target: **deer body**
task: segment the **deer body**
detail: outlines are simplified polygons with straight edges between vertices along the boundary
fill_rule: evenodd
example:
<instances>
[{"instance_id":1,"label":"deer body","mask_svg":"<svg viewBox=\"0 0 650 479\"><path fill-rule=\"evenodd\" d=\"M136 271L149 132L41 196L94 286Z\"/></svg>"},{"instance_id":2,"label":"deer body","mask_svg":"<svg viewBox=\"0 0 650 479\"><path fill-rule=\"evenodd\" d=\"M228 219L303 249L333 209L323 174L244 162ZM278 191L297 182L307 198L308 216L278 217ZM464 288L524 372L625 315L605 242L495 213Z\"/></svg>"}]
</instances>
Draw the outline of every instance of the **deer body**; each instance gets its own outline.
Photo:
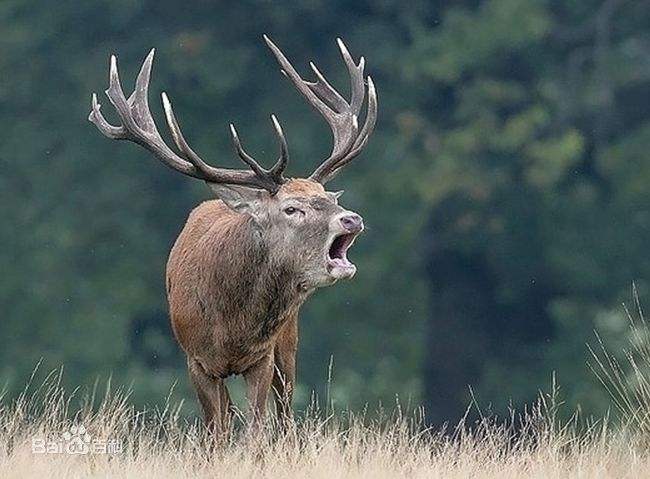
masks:
<instances>
[{"instance_id":1,"label":"deer body","mask_svg":"<svg viewBox=\"0 0 650 479\"><path fill-rule=\"evenodd\" d=\"M251 217L231 211L222 201L214 200L202 204L193 211L170 253L167 269L167 291L173 330L183 349L202 363L206 371L216 377L226 377L233 374L242 374L265 354L269 353L280 330L290 319L297 316L298 309L312 291L301 288L296 272L291 264L281 263L270 254L270 246L251 224Z\"/></svg>"},{"instance_id":2,"label":"deer body","mask_svg":"<svg viewBox=\"0 0 650 479\"><path fill-rule=\"evenodd\" d=\"M172 325L175 336L187 355L193 381L198 390L216 386L220 388L224 378L236 374L252 375L253 379L267 383L275 376L278 405L288 415L285 405L291 395L295 378L295 355L297 344L297 321L299 308L315 288L306 283L293 256L274 249L270 239L258 231L249 215L235 212L219 199L203 203L193 211L170 253L167 269L167 291ZM301 190L308 186L313 196L326 198L320 185L309 185L304 179ZM256 403L254 395L248 399L259 415L264 413L265 400ZM212 404L208 403L204 408L208 421L214 421ZM224 392L224 409L230 403ZM296 190L290 182L285 189ZM228 424L219 424L222 429Z\"/></svg>"},{"instance_id":3,"label":"deer body","mask_svg":"<svg viewBox=\"0 0 650 479\"><path fill-rule=\"evenodd\" d=\"M193 212L171 251L167 268L167 292L172 325L175 336L187 354L193 357L209 375L220 378L243 373L268 353L280 326L285 323L292 310L296 310L303 299L294 284L291 272L281 266L270 265L268 246L257 236L245 215L232 212L222 201L214 200L202 204Z\"/></svg>"},{"instance_id":4,"label":"deer body","mask_svg":"<svg viewBox=\"0 0 650 479\"><path fill-rule=\"evenodd\" d=\"M120 126L110 125L102 115L95 94L89 118L106 137L138 143L168 166L186 175L203 180L211 187L218 199L202 203L190 215L169 256L166 282L171 322L175 337L186 354L189 374L204 412L206 421L217 432L227 434L232 406L224 380L230 375L241 374L245 378L253 425L264 416L268 392L274 387L279 415L285 421L291 417L291 403L295 374L299 307L316 289L353 276L357 268L347 259L347 251L363 228L362 217L338 205L339 194L326 191L322 186L363 150L374 127L377 110L376 93L371 79L367 76L368 102L366 118L362 129L358 125L358 117L364 101L365 91L363 58L356 64L341 41L339 45L351 78L351 98L349 102L333 89L312 63L317 82L304 82L279 49L265 36L267 43L287 76L301 93L327 121L332 131L334 143L331 155L307 179L289 179L282 176L288 161L287 141L276 118L271 116L282 153L271 169L265 170L244 150L232 124L231 133L237 153L250 170L234 170L209 166L186 143L166 94L162 95L166 118L179 154L169 148L158 132L148 106L148 88L154 50L146 58L138 76L133 94L127 99L122 90L115 57L111 58L110 85L106 93L122 121Z\"/></svg>"}]
</instances>

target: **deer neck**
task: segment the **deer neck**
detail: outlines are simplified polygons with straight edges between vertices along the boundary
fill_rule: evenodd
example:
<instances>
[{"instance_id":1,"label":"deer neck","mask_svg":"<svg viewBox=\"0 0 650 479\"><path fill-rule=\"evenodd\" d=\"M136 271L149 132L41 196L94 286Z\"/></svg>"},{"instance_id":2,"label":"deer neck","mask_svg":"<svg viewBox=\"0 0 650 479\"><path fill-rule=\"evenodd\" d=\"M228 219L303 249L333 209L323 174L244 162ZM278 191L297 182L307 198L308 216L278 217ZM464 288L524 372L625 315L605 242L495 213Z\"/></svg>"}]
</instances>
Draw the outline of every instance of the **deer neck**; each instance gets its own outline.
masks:
<instances>
[{"instance_id":1,"label":"deer neck","mask_svg":"<svg viewBox=\"0 0 650 479\"><path fill-rule=\"evenodd\" d=\"M214 266L218 274L216 288L224 288L223 305L228 311L223 311L230 317L236 317L255 336L262 340L273 336L289 317L295 314L310 294L301 287L299 274L295 264L279 255L274 254L273 247L265 238L263 232L256 228L251 218L242 218L242 222L233 236L237 239L234 250L228 257L217 257L219 264ZM229 279L222 280L224 271Z\"/></svg>"}]
</instances>

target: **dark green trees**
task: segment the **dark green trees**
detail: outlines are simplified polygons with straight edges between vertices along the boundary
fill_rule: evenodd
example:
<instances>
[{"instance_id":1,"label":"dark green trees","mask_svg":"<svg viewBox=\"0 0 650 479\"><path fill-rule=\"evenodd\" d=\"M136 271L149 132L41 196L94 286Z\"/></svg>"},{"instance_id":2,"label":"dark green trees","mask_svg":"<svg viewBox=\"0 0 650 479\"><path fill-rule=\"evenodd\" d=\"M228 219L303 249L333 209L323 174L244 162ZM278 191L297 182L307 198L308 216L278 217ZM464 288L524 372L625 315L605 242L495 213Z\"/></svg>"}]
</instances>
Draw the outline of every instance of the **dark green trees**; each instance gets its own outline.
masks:
<instances>
[{"instance_id":1,"label":"dark green trees","mask_svg":"<svg viewBox=\"0 0 650 479\"><path fill-rule=\"evenodd\" d=\"M379 93L380 114L376 132L366 152L334 186L346 189L346 205L363 213L369 228L352 253L360 271L354 280L316 295L304 311L301 334L299 395L306 403L312 388L324 391L330 354L334 357L332 393L337 404L392 403L395 396L429 404L428 416L437 423L452 418L467 404L467 384L472 384L478 400L498 408L531 399L555 369L568 400L594 411L605 401L585 365L585 347L596 327L614 339L625 329L620 304L635 279L643 296L649 275L650 186L650 10L644 2L615 0L572 2L505 0L481 2L375 1L243 2L228 4L128 1L61 2L6 0L0 3L0 290L0 382L18 392L41 356L48 367L65 364L69 384L89 384L98 376L133 385L138 401L162 399L174 380L185 381L184 364L179 360L166 322L163 273L167 252L192 206L209 197L208 190L165 170L134 146L107 141L86 121L91 92L105 89L109 54L118 53L124 80L134 78L138 65L153 45L158 49L151 103L154 114L163 122L158 93L165 88L192 144L208 160L235 166L226 126L234 120L257 157L273 162L276 145L267 124L270 112L281 118L293 156L289 174L305 174L327 154L330 134L283 79L260 37L267 32L295 59L314 59L339 87L346 86L334 40L341 35L353 52L363 52ZM307 72L307 61L295 66Z\"/></svg>"}]
</instances>

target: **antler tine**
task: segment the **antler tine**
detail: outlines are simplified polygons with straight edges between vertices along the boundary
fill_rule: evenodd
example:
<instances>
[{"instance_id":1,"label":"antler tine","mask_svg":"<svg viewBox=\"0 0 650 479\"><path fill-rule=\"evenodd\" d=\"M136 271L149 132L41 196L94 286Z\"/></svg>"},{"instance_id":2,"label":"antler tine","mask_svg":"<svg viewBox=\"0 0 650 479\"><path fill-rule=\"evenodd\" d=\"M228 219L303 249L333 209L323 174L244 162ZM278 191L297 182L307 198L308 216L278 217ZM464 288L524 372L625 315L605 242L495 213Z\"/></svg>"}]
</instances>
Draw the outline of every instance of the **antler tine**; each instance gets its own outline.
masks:
<instances>
[{"instance_id":1,"label":"antler tine","mask_svg":"<svg viewBox=\"0 0 650 479\"><path fill-rule=\"evenodd\" d=\"M372 79L369 75L367 78L368 88L368 103L365 121L357 139L353 145L351 152L360 147L360 145L366 141L372 133L376 124L378 107L377 96L376 90Z\"/></svg>"},{"instance_id":2,"label":"antler tine","mask_svg":"<svg viewBox=\"0 0 650 479\"><path fill-rule=\"evenodd\" d=\"M100 110L101 106L98 102L96 93L93 93L91 102L92 104L92 109L89 115L88 120L94 124L100 131L103 134L109 138L114 139L124 139L126 132L123 126L115 126L110 124L103 115Z\"/></svg>"},{"instance_id":3,"label":"antler tine","mask_svg":"<svg viewBox=\"0 0 650 479\"><path fill-rule=\"evenodd\" d=\"M265 189L274 194L284 180L282 174L285 164L271 172L263 169L256 161L246 154L240 156L252 170L237 170L213 167L204 162L192 149L185 140L167 95L163 93L162 98L166 119L176 145L182 156L177 154L167 146L157 129L148 105L148 91L154 54L153 48L144 61L137 77L134 91L127 100L121 85L115 55L111 56L109 80L109 88L105 91L123 124L115 127L105 119L100 110L101 106L98 102L95 93L92 98L92 109L89 115L89 120L96 125L100 132L110 139L129 140L139 144L151 152L166 165L186 175L212 183L235 184ZM239 144L238 151L244 152Z\"/></svg>"},{"instance_id":4,"label":"antler tine","mask_svg":"<svg viewBox=\"0 0 650 479\"><path fill-rule=\"evenodd\" d=\"M278 178L282 178L282 175L287 166L289 157L288 148L287 142L280 124L275 115L271 115L271 119L279 142L281 151L280 156L270 171L270 174L274 177Z\"/></svg>"},{"instance_id":5,"label":"antler tine","mask_svg":"<svg viewBox=\"0 0 650 479\"><path fill-rule=\"evenodd\" d=\"M262 167L258 162L243 149L242 145L236 130L232 122L229 126L230 128L231 136L233 144L241 160L247 164L258 176L263 177L268 176L269 172Z\"/></svg>"},{"instance_id":6,"label":"antler tine","mask_svg":"<svg viewBox=\"0 0 650 479\"><path fill-rule=\"evenodd\" d=\"M365 59L361 57L358 65L356 65L343 41L339 38L337 38L337 43L338 45L349 72L351 84L351 95L350 108L353 114L357 116L359 115L363 103L365 92L363 72L365 64Z\"/></svg>"},{"instance_id":7,"label":"antler tine","mask_svg":"<svg viewBox=\"0 0 650 479\"><path fill-rule=\"evenodd\" d=\"M317 78L317 82L306 82L309 87L318 95L329 102L332 107L339 113L344 112L349 106L347 102L329 83L324 77L313 62L310 62L310 66Z\"/></svg>"},{"instance_id":8,"label":"antler tine","mask_svg":"<svg viewBox=\"0 0 650 479\"><path fill-rule=\"evenodd\" d=\"M351 117L352 123L350 130L350 143L346 143L344 148L340 148L338 154L332 154L326 161L322 163L312 175L311 178L324 183L331 178L330 173L347 163L353 158L358 155L363 147L357 151L353 151L355 147L362 143L365 145L360 134L358 134L358 116L361 110L365 95L365 88L363 80L363 73L365 65L365 58L361 57L358 65L355 64L349 51L341 39L337 37L337 43L347 68L350 76L351 92L351 98L350 103L345 102L346 112Z\"/></svg>"},{"instance_id":9,"label":"antler tine","mask_svg":"<svg viewBox=\"0 0 650 479\"><path fill-rule=\"evenodd\" d=\"M202 160L193 150L186 141L183 135L173 110L172 105L166 93L162 92L161 96L166 120L174 141L177 147L184 157L202 173L207 177L213 175L213 168Z\"/></svg>"},{"instance_id":10,"label":"antler tine","mask_svg":"<svg viewBox=\"0 0 650 479\"><path fill-rule=\"evenodd\" d=\"M149 108L148 97L148 91L153 60L156 49L152 48L146 58L142 65L135 84L135 89L127 101L135 121L142 130L146 132L160 137L155 125L154 121Z\"/></svg>"},{"instance_id":11,"label":"antler tine","mask_svg":"<svg viewBox=\"0 0 650 479\"><path fill-rule=\"evenodd\" d=\"M191 164L175 155L163 141L153 125L155 133L143 130L135 121L129 101L125 97L120 81L116 58L113 54L110 61L109 80L109 87L105 93L114 107L122 123L120 138L136 142L153 153L168 166L184 174L198 178L202 178ZM142 102L142 95L147 93L148 78L154 53L152 50L147 57L142 67L136 83L140 84L140 93L136 96L137 90L130 97L131 104L140 100L138 108L141 112ZM148 108L146 100L143 105Z\"/></svg>"},{"instance_id":12,"label":"antler tine","mask_svg":"<svg viewBox=\"0 0 650 479\"><path fill-rule=\"evenodd\" d=\"M326 174L322 181L325 183L331 180L339 173L341 169L357 156L358 156L365 147L374 129L376 123L378 107L376 90L373 82L370 76L367 77L368 87L368 102L366 118L363 126L349 153L340 161L336 164L328 174Z\"/></svg>"},{"instance_id":13,"label":"antler tine","mask_svg":"<svg viewBox=\"0 0 650 479\"><path fill-rule=\"evenodd\" d=\"M317 77L316 83L304 81L282 52L265 34L264 39L276 58L281 67L283 72L292 82L297 89L318 112L322 115L329 125L333 135L333 147L329 157L318 169L330 169L337 162L343 158L352 147L358 131L357 116L347 102L333 88L324 78L313 64L312 68ZM353 102L356 106L358 99L356 73L353 73ZM350 72L358 70L348 53L346 61L350 61L352 65L349 65Z\"/></svg>"},{"instance_id":14,"label":"antler tine","mask_svg":"<svg viewBox=\"0 0 650 479\"><path fill-rule=\"evenodd\" d=\"M125 128L127 133L136 137L141 136L142 131L133 118L129 104L125 96L121 84L117 64L117 59L115 55L111 55L109 75L109 87L105 92L107 96L115 108Z\"/></svg>"},{"instance_id":15,"label":"antler tine","mask_svg":"<svg viewBox=\"0 0 650 479\"><path fill-rule=\"evenodd\" d=\"M332 110L312 91L307 82L303 80L282 52L270 39L267 35L262 35L265 41L282 67L283 72L294 84L299 91L307 100L315 108L324 116L328 118L332 115Z\"/></svg>"}]
</instances>

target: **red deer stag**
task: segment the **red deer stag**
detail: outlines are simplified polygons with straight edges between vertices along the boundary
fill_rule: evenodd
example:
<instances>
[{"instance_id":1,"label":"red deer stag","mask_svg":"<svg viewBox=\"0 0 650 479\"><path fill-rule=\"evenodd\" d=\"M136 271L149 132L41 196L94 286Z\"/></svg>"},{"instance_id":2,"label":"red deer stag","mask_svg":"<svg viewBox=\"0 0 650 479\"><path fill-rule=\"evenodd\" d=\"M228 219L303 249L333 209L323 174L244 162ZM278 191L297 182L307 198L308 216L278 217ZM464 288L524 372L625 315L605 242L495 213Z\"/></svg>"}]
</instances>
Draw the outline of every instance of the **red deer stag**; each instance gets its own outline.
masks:
<instances>
[{"instance_id":1,"label":"red deer stag","mask_svg":"<svg viewBox=\"0 0 650 479\"><path fill-rule=\"evenodd\" d=\"M186 142L166 94L161 93L165 114L178 154L166 145L157 129L148 105L148 90L154 50L149 53L137 77L134 91L127 100L121 86L115 56L111 56L109 88L105 91L122 123L118 126L111 125L102 114L95 93L89 120L108 138L138 143L166 165L181 173L207 182L218 198L201 204L191 213L169 256L166 282L172 329L187 357L189 373L204 412L206 421L216 432L226 433L230 420L230 400L224 379L239 373L245 378L253 423L258 423L265 413L267 397L272 386L275 390L278 413L285 421L291 417L291 400L295 374L299 308L314 290L355 274L356 268L347 258L347 251L363 228L362 217L338 205L339 194L326 191L323 186L361 152L373 130L377 115L377 95L371 78L364 79L364 58L356 64L341 39L337 43L351 78L351 97L349 101L336 91L312 63L316 82L304 81L278 47L265 36L266 42L279 63L283 73L328 123L333 135L333 148L328 158L306 179L287 178L283 175L288 159L287 141L275 116L271 117L280 147L280 157L270 169L265 169L245 151L232 123L229 128L238 157L251 169L237 170L209 166ZM361 129L357 123L367 90L368 94L366 119Z\"/></svg>"}]
</instances>

